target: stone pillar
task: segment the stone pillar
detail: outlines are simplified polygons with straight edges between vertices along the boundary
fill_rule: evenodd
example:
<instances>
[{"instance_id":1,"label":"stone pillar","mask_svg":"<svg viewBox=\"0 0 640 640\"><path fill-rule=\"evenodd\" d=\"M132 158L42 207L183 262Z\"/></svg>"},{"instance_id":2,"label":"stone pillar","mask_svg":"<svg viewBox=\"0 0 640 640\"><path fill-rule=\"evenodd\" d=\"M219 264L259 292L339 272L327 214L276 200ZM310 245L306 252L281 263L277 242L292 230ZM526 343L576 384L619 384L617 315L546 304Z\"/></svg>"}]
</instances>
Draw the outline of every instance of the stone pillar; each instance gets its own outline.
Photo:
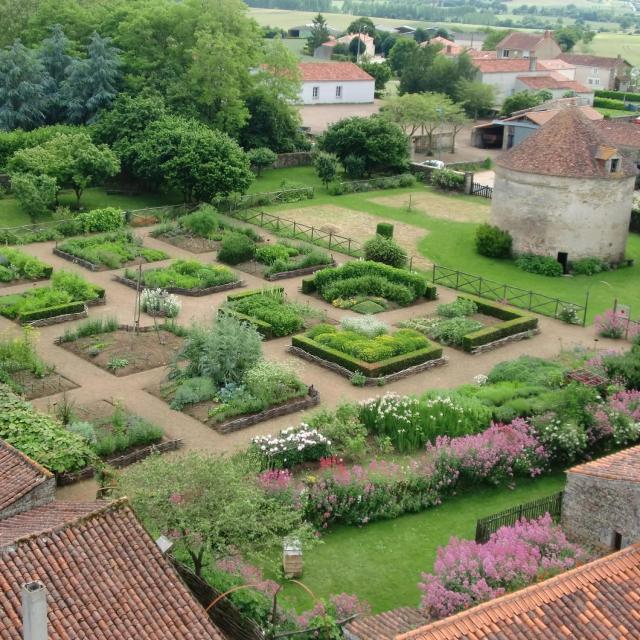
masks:
<instances>
[{"instance_id":1,"label":"stone pillar","mask_svg":"<svg viewBox=\"0 0 640 640\"><path fill-rule=\"evenodd\" d=\"M474 177L474 173L467 171L464 175L464 193L468 195L472 195L473 189Z\"/></svg>"}]
</instances>

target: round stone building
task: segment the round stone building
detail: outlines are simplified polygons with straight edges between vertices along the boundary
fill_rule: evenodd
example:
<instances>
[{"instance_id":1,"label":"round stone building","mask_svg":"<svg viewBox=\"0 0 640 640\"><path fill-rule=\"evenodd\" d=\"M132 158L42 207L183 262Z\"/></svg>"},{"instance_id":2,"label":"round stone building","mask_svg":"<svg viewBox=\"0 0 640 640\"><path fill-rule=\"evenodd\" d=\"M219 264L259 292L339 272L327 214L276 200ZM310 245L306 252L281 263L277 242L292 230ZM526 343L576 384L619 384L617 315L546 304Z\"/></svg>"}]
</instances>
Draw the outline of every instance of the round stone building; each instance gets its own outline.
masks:
<instances>
[{"instance_id":1,"label":"round stone building","mask_svg":"<svg viewBox=\"0 0 640 640\"><path fill-rule=\"evenodd\" d=\"M542 127L515 147L500 156L496 163L491 213L492 223L512 234L514 254L530 253L555 257L566 267L566 263L587 257L597 257L615 265L624 259L630 220L636 171L635 164L607 142L594 124L576 108L568 108L561 111Z\"/></svg>"}]
</instances>

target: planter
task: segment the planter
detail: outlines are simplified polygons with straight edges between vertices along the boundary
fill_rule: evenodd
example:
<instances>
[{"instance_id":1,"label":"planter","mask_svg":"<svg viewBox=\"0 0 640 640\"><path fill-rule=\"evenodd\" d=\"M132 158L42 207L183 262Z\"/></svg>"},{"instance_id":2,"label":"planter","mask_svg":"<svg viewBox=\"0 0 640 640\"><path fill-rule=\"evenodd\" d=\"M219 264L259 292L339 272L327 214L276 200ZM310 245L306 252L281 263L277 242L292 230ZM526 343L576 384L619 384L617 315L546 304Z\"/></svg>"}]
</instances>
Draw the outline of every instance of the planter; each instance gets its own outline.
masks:
<instances>
[{"instance_id":1,"label":"planter","mask_svg":"<svg viewBox=\"0 0 640 640\"><path fill-rule=\"evenodd\" d=\"M235 417L218 424L212 425L215 430L222 434L231 433L270 419L304 410L319 404L320 398L319 392L311 385L306 396L302 398L297 398L280 405L265 410L261 412L245 416Z\"/></svg>"},{"instance_id":2,"label":"planter","mask_svg":"<svg viewBox=\"0 0 640 640\"><path fill-rule=\"evenodd\" d=\"M266 280L273 281L301 276L310 275L322 269L327 268L335 267L337 263L333 260L331 263L322 265L317 265L294 270L285 272L276 273L269 276L265 276Z\"/></svg>"},{"instance_id":3,"label":"planter","mask_svg":"<svg viewBox=\"0 0 640 640\"><path fill-rule=\"evenodd\" d=\"M86 302L82 311L58 315L53 316L32 321L21 321L18 317L18 323L26 325L33 327L39 327L50 326L66 322L87 318L88 314L87 304Z\"/></svg>"},{"instance_id":4,"label":"planter","mask_svg":"<svg viewBox=\"0 0 640 640\"><path fill-rule=\"evenodd\" d=\"M91 271L98 271L102 269L100 266L78 257L71 254L65 252L55 247L53 250L54 255L62 258L74 264L77 264Z\"/></svg>"},{"instance_id":5,"label":"planter","mask_svg":"<svg viewBox=\"0 0 640 640\"><path fill-rule=\"evenodd\" d=\"M240 280L226 284L197 289L186 289L178 287L163 287L169 293L188 296L197 297L208 295L233 289L246 286L245 281ZM144 284L122 276L114 275L114 280L135 290L147 288Z\"/></svg>"},{"instance_id":6,"label":"planter","mask_svg":"<svg viewBox=\"0 0 640 640\"><path fill-rule=\"evenodd\" d=\"M479 346L467 352L473 355L475 355L489 351L491 351L511 343L531 338L531 337L540 333L540 328L536 328L530 330L502 338L492 342Z\"/></svg>"},{"instance_id":7,"label":"planter","mask_svg":"<svg viewBox=\"0 0 640 640\"><path fill-rule=\"evenodd\" d=\"M116 468L122 468L142 460L155 453L162 453L179 449L183 444L181 439L175 439L162 442L137 449L124 454L116 455L105 460L105 463ZM94 477L96 470L94 467L88 467L80 471L69 473L56 474L56 482L57 486L65 486Z\"/></svg>"},{"instance_id":8,"label":"planter","mask_svg":"<svg viewBox=\"0 0 640 640\"><path fill-rule=\"evenodd\" d=\"M378 386L389 383L447 364L449 359L445 356L429 360L396 372L377 377L365 377L365 386ZM296 346L290 346L288 349L289 352L311 363L321 366L349 379L354 375L354 371L335 363L312 354Z\"/></svg>"}]
</instances>

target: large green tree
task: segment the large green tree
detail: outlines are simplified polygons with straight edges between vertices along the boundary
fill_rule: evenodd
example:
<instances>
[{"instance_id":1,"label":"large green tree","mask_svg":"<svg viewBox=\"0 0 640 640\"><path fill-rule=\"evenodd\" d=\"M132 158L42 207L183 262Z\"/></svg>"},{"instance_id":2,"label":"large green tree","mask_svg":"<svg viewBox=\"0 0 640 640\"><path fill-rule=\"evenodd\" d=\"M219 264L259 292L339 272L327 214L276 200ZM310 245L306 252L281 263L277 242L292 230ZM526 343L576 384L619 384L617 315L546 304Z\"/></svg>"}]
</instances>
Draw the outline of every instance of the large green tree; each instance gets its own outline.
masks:
<instances>
[{"instance_id":1,"label":"large green tree","mask_svg":"<svg viewBox=\"0 0 640 640\"><path fill-rule=\"evenodd\" d=\"M420 49L415 40L406 38L398 38L393 45L388 54L388 61L392 70L397 76L401 77L411 61Z\"/></svg>"},{"instance_id":2,"label":"large green tree","mask_svg":"<svg viewBox=\"0 0 640 640\"><path fill-rule=\"evenodd\" d=\"M479 117L488 115L495 110L496 96L496 91L494 86L485 84L481 82L462 78L457 83L455 87L455 97L463 106L467 115L475 120Z\"/></svg>"},{"instance_id":3,"label":"large green tree","mask_svg":"<svg viewBox=\"0 0 640 640\"><path fill-rule=\"evenodd\" d=\"M328 26L326 20L322 14L318 13L312 20L312 24L310 36L307 40L306 50L309 55L313 55L315 49L328 40L329 36Z\"/></svg>"},{"instance_id":4,"label":"large green tree","mask_svg":"<svg viewBox=\"0 0 640 640\"><path fill-rule=\"evenodd\" d=\"M201 123L176 116L167 116L150 124L132 150L133 168L137 176L167 189L180 191L187 202L197 199L210 200L216 196L227 195L233 192L245 192L253 179L248 158L236 142L227 135L212 129Z\"/></svg>"},{"instance_id":5,"label":"large green tree","mask_svg":"<svg viewBox=\"0 0 640 640\"><path fill-rule=\"evenodd\" d=\"M51 124L64 121L66 114L66 106L61 89L72 60L70 53L71 49L71 42L66 36L61 25L57 24L51 27L50 34L42 43L39 52L39 58L48 76L46 88L47 97L46 112L46 121Z\"/></svg>"},{"instance_id":6,"label":"large green tree","mask_svg":"<svg viewBox=\"0 0 640 640\"><path fill-rule=\"evenodd\" d=\"M501 115L505 116L509 116L514 112L530 108L537 106L549 98L549 93L544 91L534 92L527 90L517 92L507 97L502 104Z\"/></svg>"},{"instance_id":7,"label":"large green tree","mask_svg":"<svg viewBox=\"0 0 640 640\"><path fill-rule=\"evenodd\" d=\"M387 61L381 62L361 62L359 66L366 72L374 78L375 82L375 92L383 92L387 83L391 79L392 73Z\"/></svg>"},{"instance_id":8,"label":"large green tree","mask_svg":"<svg viewBox=\"0 0 640 640\"><path fill-rule=\"evenodd\" d=\"M379 172L398 172L406 169L409 159L409 150L407 137L400 127L382 116L362 117L357 116L342 120L330 126L323 136L317 141L320 149L329 153L335 154L342 163L349 165L352 161L347 157L354 156L361 162L364 172L370 175Z\"/></svg>"}]
</instances>

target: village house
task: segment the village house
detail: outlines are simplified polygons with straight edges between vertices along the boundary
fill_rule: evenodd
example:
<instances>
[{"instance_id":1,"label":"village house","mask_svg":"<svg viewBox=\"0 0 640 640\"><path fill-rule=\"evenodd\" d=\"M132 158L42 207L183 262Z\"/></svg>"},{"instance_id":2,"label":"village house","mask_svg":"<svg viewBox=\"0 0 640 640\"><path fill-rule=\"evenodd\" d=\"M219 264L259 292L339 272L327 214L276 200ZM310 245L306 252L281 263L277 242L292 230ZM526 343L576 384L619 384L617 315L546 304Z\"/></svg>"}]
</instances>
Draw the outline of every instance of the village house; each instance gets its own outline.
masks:
<instances>
[{"instance_id":1,"label":"village house","mask_svg":"<svg viewBox=\"0 0 640 640\"><path fill-rule=\"evenodd\" d=\"M617 90L624 91L628 90L631 76L632 65L625 60L619 55L615 57L604 57L585 54L559 53L558 58L576 67L575 79L582 84L597 90Z\"/></svg>"},{"instance_id":2,"label":"village house","mask_svg":"<svg viewBox=\"0 0 640 640\"><path fill-rule=\"evenodd\" d=\"M441 47L440 53L447 57L454 58L459 56L467 51L466 47L460 45L453 41L441 36L437 36L420 44L420 46L424 47L428 45L439 44Z\"/></svg>"},{"instance_id":3,"label":"village house","mask_svg":"<svg viewBox=\"0 0 640 640\"><path fill-rule=\"evenodd\" d=\"M562 507L562 524L565 531L575 539L590 546L618 550L640 540L640 445L568 469Z\"/></svg>"},{"instance_id":4,"label":"village house","mask_svg":"<svg viewBox=\"0 0 640 640\"><path fill-rule=\"evenodd\" d=\"M576 81L568 79L558 72L552 72L548 75L534 76L517 76L514 88L515 92L524 91L538 92L543 90L549 92L554 100L567 96L567 94L572 94L578 98L578 104L583 105L593 105L594 95L593 89L588 88Z\"/></svg>"},{"instance_id":5,"label":"village house","mask_svg":"<svg viewBox=\"0 0 640 640\"><path fill-rule=\"evenodd\" d=\"M502 59L507 58L511 59L530 58L535 57L541 59L553 59L558 57L562 51L560 47L554 39L551 32L547 30L542 35L538 34L533 34L517 31L510 33L496 46L497 58Z\"/></svg>"},{"instance_id":6,"label":"village house","mask_svg":"<svg viewBox=\"0 0 640 640\"><path fill-rule=\"evenodd\" d=\"M301 72L302 86L300 97L300 102L305 105L324 104L368 104L374 102L375 84L374 78L367 73L356 64L349 62L319 62L315 63L300 63L299 67Z\"/></svg>"},{"instance_id":7,"label":"village house","mask_svg":"<svg viewBox=\"0 0 640 640\"><path fill-rule=\"evenodd\" d=\"M330 60L334 52L335 47L340 44L344 45L348 47L355 38L359 38L361 42L360 47L360 55L371 58L375 56L375 48L374 39L370 36L364 33L347 34L338 38L331 37L328 41L322 44L314 50L314 58Z\"/></svg>"}]
</instances>

